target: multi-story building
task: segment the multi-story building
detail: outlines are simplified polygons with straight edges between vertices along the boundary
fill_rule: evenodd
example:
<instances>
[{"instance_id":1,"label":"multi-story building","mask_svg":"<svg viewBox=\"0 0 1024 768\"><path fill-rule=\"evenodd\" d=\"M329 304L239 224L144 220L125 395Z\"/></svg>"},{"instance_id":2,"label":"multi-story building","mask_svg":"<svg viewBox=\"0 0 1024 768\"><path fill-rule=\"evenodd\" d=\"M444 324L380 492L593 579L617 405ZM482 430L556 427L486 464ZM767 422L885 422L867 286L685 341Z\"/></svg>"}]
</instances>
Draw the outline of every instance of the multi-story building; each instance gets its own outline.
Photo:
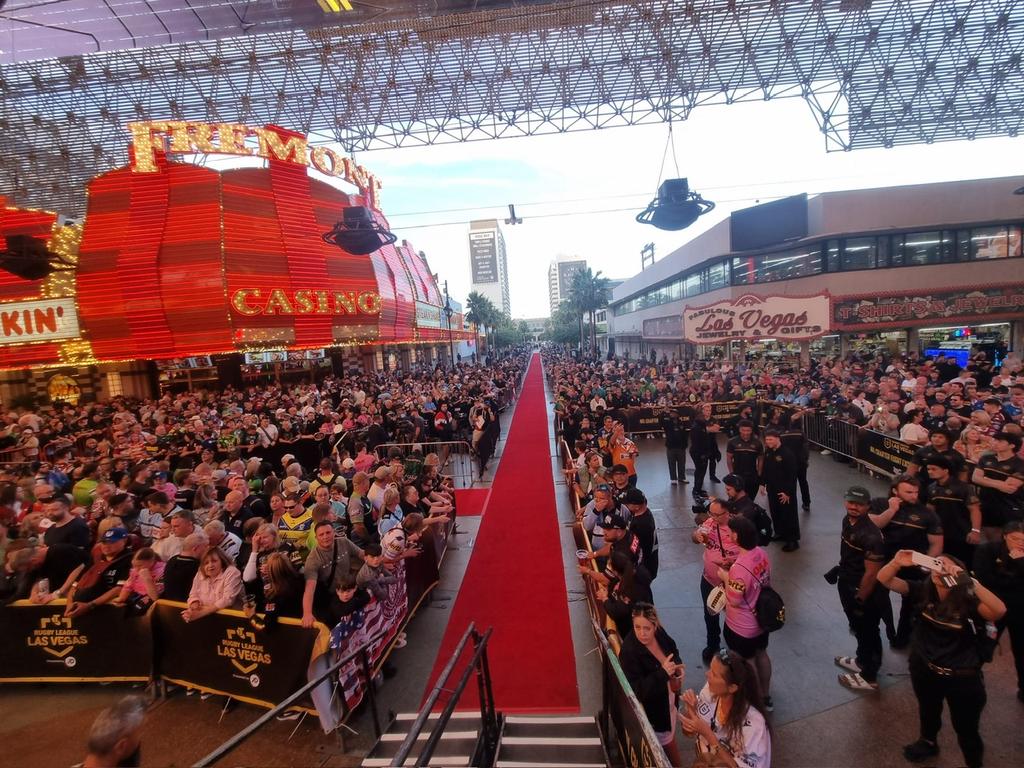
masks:
<instances>
[{"instance_id":1,"label":"multi-story building","mask_svg":"<svg viewBox=\"0 0 1024 768\"><path fill-rule=\"evenodd\" d=\"M471 290L487 297L507 316L511 316L506 244L497 219L471 221L470 226L469 243L472 280Z\"/></svg>"},{"instance_id":2,"label":"multi-story building","mask_svg":"<svg viewBox=\"0 0 1024 768\"><path fill-rule=\"evenodd\" d=\"M566 299L572 282L573 275L587 267L586 260L577 258L561 256L549 263L548 274L548 285L550 313L554 314L562 300Z\"/></svg>"},{"instance_id":3,"label":"multi-story building","mask_svg":"<svg viewBox=\"0 0 1024 768\"><path fill-rule=\"evenodd\" d=\"M964 358L977 350L999 356L1024 345L1024 261L1021 257L1024 198L1014 195L1024 178L1011 177L802 195L739 211L614 289L609 315L609 332L617 354L678 357L723 355L735 359L755 355L797 359L859 351L942 353Z\"/></svg>"}]
</instances>

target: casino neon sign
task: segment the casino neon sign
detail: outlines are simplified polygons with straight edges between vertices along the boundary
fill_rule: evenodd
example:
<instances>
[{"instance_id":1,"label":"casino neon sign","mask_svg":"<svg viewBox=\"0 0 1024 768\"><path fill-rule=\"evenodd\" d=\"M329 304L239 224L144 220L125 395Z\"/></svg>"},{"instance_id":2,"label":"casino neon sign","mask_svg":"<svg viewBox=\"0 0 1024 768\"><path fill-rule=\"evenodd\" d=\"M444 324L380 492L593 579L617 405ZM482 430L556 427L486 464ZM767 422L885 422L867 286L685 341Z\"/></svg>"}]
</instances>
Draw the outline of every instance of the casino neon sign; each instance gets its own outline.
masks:
<instances>
[{"instance_id":1,"label":"casino neon sign","mask_svg":"<svg viewBox=\"0 0 1024 768\"><path fill-rule=\"evenodd\" d=\"M235 123L214 123L179 121L130 122L127 127L131 134L134 151L132 170L137 173L154 173L158 171L157 152L166 152L187 154L223 154L239 156L251 156L292 163L305 167L311 167L328 176L342 179L357 187L372 208L379 210L381 181L361 165L325 146L310 147L307 138L299 134L276 126L252 127ZM257 138L258 146L248 146L245 140L251 137Z\"/></svg>"},{"instance_id":2,"label":"casino neon sign","mask_svg":"<svg viewBox=\"0 0 1024 768\"><path fill-rule=\"evenodd\" d=\"M292 292L277 288L270 290L265 294L259 289L249 288L235 290L231 297L231 306L238 313L249 316L261 315L352 315L356 314L375 315L380 313L382 302L380 295L373 292L306 290L299 290Z\"/></svg>"}]
</instances>

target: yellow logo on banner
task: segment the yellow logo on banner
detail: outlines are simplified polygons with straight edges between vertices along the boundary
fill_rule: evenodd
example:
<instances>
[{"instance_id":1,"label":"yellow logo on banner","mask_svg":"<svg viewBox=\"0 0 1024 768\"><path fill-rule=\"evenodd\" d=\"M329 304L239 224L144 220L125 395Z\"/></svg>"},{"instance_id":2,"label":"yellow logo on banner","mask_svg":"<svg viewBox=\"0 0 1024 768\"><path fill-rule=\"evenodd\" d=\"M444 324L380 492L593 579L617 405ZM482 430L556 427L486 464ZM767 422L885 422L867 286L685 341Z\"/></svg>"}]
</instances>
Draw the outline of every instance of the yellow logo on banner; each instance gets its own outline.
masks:
<instances>
[{"instance_id":1,"label":"yellow logo on banner","mask_svg":"<svg viewBox=\"0 0 1024 768\"><path fill-rule=\"evenodd\" d=\"M28 647L38 647L45 652L57 658L62 658L68 655L76 646L89 644L88 638L73 626L73 618L57 614L41 617L39 627L34 629L31 635L26 639Z\"/></svg>"},{"instance_id":2,"label":"yellow logo on banner","mask_svg":"<svg viewBox=\"0 0 1024 768\"><path fill-rule=\"evenodd\" d=\"M255 633L243 627L227 629L225 637L220 641L217 647L217 655L229 659L234 667L240 672L247 675L257 669L260 664L271 664L271 656L257 640Z\"/></svg>"}]
</instances>

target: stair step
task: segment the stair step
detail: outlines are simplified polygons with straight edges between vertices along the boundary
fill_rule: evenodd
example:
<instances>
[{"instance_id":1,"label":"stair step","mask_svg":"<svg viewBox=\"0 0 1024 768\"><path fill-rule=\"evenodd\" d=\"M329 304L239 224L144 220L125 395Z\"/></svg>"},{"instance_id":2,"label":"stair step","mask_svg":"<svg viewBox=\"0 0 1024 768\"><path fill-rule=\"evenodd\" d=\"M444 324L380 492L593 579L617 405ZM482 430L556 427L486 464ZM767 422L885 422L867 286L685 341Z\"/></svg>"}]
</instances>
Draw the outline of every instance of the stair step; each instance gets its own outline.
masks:
<instances>
[{"instance_id":1,"label":"stair step","mask_svg":"<svg viewBox=\"0 0 1024 768\"><path fill-rule=\"evenodd\" d=\"M574 762L570 763L562 762L535 762L498 760L495 765L495 768L607 768L607 764L603 761L599 763L584 763Z\"/></svg>"},{"instance_id":2,"label":"stair step","mask_svg":"<svg viewBox=\"0 0 1024 768\"><path fill-rule=\"evenodd\" d=\"M551 737L529 736L513 736L503 735L500 742L504 745L519 745L546 746L551 745L574 746L590 746L595 745L600 746L602 742L599 736L577 737Z\"/></svg>"},{"instance_id":3,"label":"stair step","mask_svg":"<svg viewBox=\"0 0 1024 768\"><path fill-rule=\"evenodd\" d=\"M441 740L476 739L478 731L446 731L441 734ZM405 740L407 733L403 733L395 732L382 735L380 741L385 742L397 741L401 742ZM429 731L419 733L417 740L424 740L428 739L430 735Z\"/></svg>"},{"instance_id":4,"label":"stair step","mask_svg":"<svg viewBox=\"0 0 1024 768\"><path fill-rule=\"evenodd\" d=\"M557 725L568 724L584 724L595 725L595 719L591 716L550 716L552 717L543 716L508 715L505 719L505 723L526 725L535 724L553 724Z\"/></svg>"},{"instance_id":5,"label":"stair step","mask_svg":"<svg viewBox=\"0 0 1024 768\"><path fill-rule=\"evenodd\" d=\"M479 720L480 716L480 712L470 711L456 711L451 714L451 720L475 719ZM395 721L415 721L419 714L416 711L411 713L400 713L395 716ZM430 712L427 719L438 719L441 713L439 712Z\"/></svg>"},{"instance_id":6,"label":"stair step","mask_svg":"<svg viewBox=\"0 0 1024 768\"><path fill-rule=\"evenodd\" d=\"M567 745L556 739L550 740L555 743L542 744L526 743L509 743L504 738L499 746L498 762L503 763L563 763L571 765L583 764L588 765L598 764L602 766L606 765L606 755L599 739L594 739L594 743L586 745Z\"/></svg>"},{"instance_id":7,"label":"stair step","mask_svg":"<svg viewBox=\"0 0 1024 768\"><path fill-rule=\"evenodd\" d=\"M549 719L539 718L525 720L520 718L506 718L503 736L507 737L543 738L556 738L563 742L568 738L599 737L598 726L593 718L553 718Z\"/></svg>"},{"instance_id":8,"label":"stair step","mask_svg":"<svg viewBox=\"0 0 1024 768\"><path fill-rule=\"evenodd\" d=\"M449 756L433 756L427 765L431 766L437 766L440 768L461 768L470 766L470 756L461 757ZM391 765L392 758L365 758L361 764L362 768L386 768ZM416 756L411 756L401 765L406 766L415 766L417 761Z\"/></svg>"}]
</instances>

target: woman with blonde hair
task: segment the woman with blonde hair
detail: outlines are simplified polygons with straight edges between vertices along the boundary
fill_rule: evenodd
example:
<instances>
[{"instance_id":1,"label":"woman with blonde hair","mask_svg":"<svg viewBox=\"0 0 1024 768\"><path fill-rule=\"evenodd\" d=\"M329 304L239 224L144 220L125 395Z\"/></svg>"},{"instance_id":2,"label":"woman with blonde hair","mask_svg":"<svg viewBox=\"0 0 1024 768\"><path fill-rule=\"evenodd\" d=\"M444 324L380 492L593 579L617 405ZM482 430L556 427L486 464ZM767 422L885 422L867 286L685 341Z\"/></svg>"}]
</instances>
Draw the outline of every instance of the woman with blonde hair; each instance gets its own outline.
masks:
<instances>
[{"instance_id":1,"label":"woman with blonde hair","mask_svg":"<svg viewBox=\"0 0 1024 768\"><path fill-rule=\"evenodd\" d=\"M210 520L216 519L218 509L216 489L212 483L204 483L199 485L196 489L193 500L193 516L197 525L201 527L206 525Z\"/></svg>"},{"instance_id":2,"label":"woman with blonde hair","mask_svg":"<svg viewBox=\"0 0 1024 768\"><path fill-rule=\"evenodd\" d=\"M225 554L218 547L212 547L203 555L188 598L188 608L181 614L186 622L198 619L234 605L242 593L242 582L240 573Z\"/></svg>"}]
</instances>

